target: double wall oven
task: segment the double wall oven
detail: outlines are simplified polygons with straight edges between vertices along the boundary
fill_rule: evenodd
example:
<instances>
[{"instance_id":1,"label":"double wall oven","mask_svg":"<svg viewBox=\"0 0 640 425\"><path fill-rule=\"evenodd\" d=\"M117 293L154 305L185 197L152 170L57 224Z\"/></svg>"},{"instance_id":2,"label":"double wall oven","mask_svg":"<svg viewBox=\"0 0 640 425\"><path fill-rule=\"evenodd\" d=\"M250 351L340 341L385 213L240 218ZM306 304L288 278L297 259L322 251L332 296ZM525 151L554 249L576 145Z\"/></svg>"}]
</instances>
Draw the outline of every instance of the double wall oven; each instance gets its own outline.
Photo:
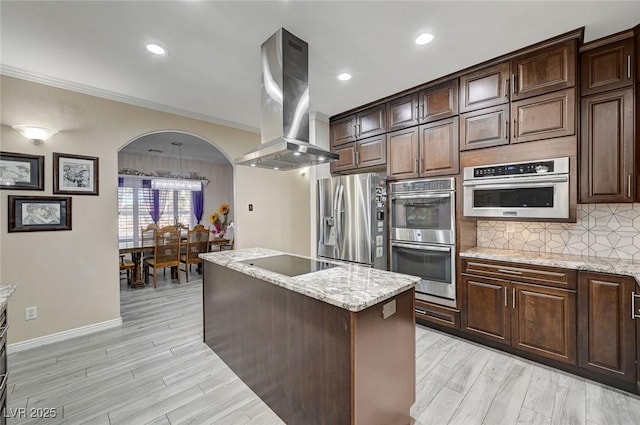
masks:
<instances>
[{"instance_id":1,"label":"double wall oven","mask_svg":"<svg viewBox=\"0 0 640 425\"><path fill-rule=\"evenodd\" d=\"M390 235L391 271L409 274L421 277L421 281L416 287L416 298L426 301L452 307L456 307L455 248L456 239L455 228L455 178L426 179L396 182L390 185L390 214L391 226Z\"/></svg>"}]
</instances>

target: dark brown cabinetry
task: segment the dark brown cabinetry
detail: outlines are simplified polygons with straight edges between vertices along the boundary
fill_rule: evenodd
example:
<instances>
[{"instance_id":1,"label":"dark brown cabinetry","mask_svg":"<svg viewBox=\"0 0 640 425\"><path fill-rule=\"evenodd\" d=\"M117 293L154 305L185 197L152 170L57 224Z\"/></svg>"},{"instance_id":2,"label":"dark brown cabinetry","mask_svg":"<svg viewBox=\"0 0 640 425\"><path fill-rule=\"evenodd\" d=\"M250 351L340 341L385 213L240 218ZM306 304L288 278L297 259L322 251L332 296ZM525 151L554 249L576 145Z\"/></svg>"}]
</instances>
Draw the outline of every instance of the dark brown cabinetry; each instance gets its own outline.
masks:
<instances>
[{"instance_id":1,"label":"dark brown cabinetry","mask_svg":"<svg viewBox=\"0 0 640 425\"><path fill-rule=\"evenodd\" d=\"M388 131L392 131L456 116L458 113L458 79L427 88L419 91L388 102L386 106L387 114L387 127Z\"/></svg>"},{"instance_id":2,"label":"dark brown cabinetry","mask_svg":"<svg viewBox=\"0 0 640 425\"><path fill-rule=\"evenodd\" d=\"M425 321L449 328L460 329L460 311L455 309L431 303L416 299L415 302L415 313L417 321Z\"/></svg>"},{"instance_id":3,"label":"dark brown cabinetry","mask_svg":"<svg viewBox=\"0 0 640 425\"><path fill-rule=\"evenodd\" d=\"M634 202L638 200L638 180L639 175L636 171L637 152L636 127L640 118L634 105L637 94L635 82L634 32L627 31L587 44L581 48L582 80L583 95L581 99L580 180L580 203L615 202Z\"/></svg>"},{"instance_id":4,"label":"dark brown cabinetry","mask_svg":"<svg viewBox=\"0 0 640 425\"><path fill-rule=\"evenodd\" d=\"M388 134L387 154L387 175L389 179L396 179L457 174L459 170L459 157L458 118L454 117L415 127L396 131Z\"/></svg>"},{"instance_id":5,"label":"dark brown cabinetry","mask_svg":"<svg viewBox=\"0 0 640 425\"><path fill-rule=\"evenodd\" d=\"M463 260L463 284L465 296L462 318L462 329L467 332L495 342L550 359L569 364L576 364L576 309L575 272L568 270L482 260L468 260Z\"/></svg>"},{"instance_id":6,"label":"dark brown cabinetry","mask_svg":"<svg viewBox=\"0 0 640 425\"><path fill-rule=\"evenodd\" d=\"M635 187L634 153L635 149L634 124L634 88L629 88L583 97L581 103L581 141L580 146L581 158L580 201L584 203L607 202L633 202L635 198Z\"/></svg>"},{"instance_id":7,"label":"dark brown cabinetry","mask_svg":"<svg viewBox=\"0 0 640 425\"><path fill-rule=\"evenodd\" d=\"M633 294L636 289L636 283L633 278L615 275L587 272L579 272L578 298L579 308L578 332L580 336L579 345L579 364L582 368L620 380L631 382L636 382L636 322L633 317Z\"/></svg>"},{"instance_id":8,"label":"dark brown cabinetry","mask_svg":"<svg viewBox=\"0 0 640 425\"><path fill-rule=\"evenodd\" d=\"M460 111L460 140L461 150L468 150L575 135L576 129L576 97L575 93L577 40L569 40L519 55L509 62L504 62L460 77Z\"/></svg>"},{"instance_id":9,"label":"dark brown cabinetry","mask_svg":"<svg viewBox=\"0 0 640 425\"><path fill-rule=\"evenodd\" d=\"M513 92L510 100L514 101L575 86L576 76L577 48L577 41L574 39L517 56L511 62Z\"/></svg>"},{"instance_id":10,"label":"dark brown cabinetry","mask_svg":"<svg viewBox=\"0 0 640 425\"><path fill-rule=\"evenodd\" d=\"M358 140L382 134L386 132L386 106L384 104L372 107L353 115L347 116L332 122L330 128L330 134L331 148Z\"/></svg>"},{"instance_id":11,"label":"dark brown cabinetry","mask_svg":"<svg viewBox=\"0 0 640 425\"><path fill-rule=\"evenodd\" d=\"M332 172L340 172L349 171L365 167L380 166L386 164L386 134L380 135L339 146L333 150L340 155L339 161L331 163L330 167Z\"/></svg>"},{"instance_id":12,"label":"dark brown cabinetry","mask_svg":"<svg viewBox=\"0 0 640 425\"><path fill-rule=\"evenodd\" d=\"M591 49L583 51L580 56L581 68L581 95L588 95L621 88L634 85L634 68L633 53L634 45L633 34L629 33L626 39L613 42Z\"/></svg>"}]
</instances>

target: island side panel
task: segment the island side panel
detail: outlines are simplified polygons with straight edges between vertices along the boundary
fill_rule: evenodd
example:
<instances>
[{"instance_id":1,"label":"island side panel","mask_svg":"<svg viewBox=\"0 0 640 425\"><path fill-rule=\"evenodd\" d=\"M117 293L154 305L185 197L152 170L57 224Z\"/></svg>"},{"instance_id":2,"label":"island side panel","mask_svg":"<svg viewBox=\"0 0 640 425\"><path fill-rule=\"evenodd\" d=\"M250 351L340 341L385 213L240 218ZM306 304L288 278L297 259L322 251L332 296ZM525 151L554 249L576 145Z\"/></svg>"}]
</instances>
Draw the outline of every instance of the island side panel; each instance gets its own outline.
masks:
<instances>
[{"instance_id":1,"label":"island side panel","mask_svg":"<svg viewBox=\"0 0 640 425\"><path fill-rule=\"evenodd\" d=\"M203 298L204 314L204 340L229 367L279 416L288 424L323 425L351 425L351 344L350 315L348 311L210 262L205 261Z\"/></svg>"},{"instance_id":2,"label":"island side panel","mask_svg":"<svg viewBox=\"0 0 640 425\"><path fill-rule=\"evenodd\" d=\"M352 315L354 334L354 390L355 416L354 425L408 425L410 421L410 409L415 401L415 335L414 288ZM383 315L383 306L390 304L395 300L396 312L385 319Z\"/></svg>"}]
</instances>

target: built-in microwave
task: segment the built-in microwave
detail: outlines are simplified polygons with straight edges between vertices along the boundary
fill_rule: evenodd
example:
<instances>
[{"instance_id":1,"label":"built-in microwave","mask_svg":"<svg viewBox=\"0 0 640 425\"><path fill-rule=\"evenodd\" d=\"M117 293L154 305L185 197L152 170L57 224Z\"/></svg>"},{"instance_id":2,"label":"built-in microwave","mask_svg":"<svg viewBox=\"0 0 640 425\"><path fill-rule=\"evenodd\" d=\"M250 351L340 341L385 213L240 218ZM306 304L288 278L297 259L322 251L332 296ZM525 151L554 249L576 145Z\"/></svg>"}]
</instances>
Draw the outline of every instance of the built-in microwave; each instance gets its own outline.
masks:
<instances>
[{"instance_id":1,"label":"built-in microwave","mask_svg":"<svg viewBox=\"0 0 640 425\"><path fill-rule=\"evenodd\" d=\"M470 217L503 218L511 218L560 219L569 217L569 157L557 158L517 163L485 165L464 168L463 177L463 215Z\"/></svg>"}]
</instances>

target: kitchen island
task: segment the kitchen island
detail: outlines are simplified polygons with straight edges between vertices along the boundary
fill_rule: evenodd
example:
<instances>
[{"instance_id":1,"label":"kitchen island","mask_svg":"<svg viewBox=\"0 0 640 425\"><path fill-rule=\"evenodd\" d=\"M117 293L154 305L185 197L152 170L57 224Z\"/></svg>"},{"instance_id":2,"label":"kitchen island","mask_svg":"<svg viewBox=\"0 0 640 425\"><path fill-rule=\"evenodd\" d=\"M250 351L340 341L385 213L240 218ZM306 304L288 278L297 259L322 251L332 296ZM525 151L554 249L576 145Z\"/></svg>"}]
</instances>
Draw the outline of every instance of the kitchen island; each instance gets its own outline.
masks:
<instances>
[{"instance_id":1,"label":"kitchen island","mask_svg":"<svg viewBox=\"0 0 640 425\"><path fill-rule=\"evenodd\" d=\"M421 278L352 265L335 265L266 249L254 248L204 254L203 297L204 341L286 424L294 425L409 425L410 409L415 400L415 349L414 286Z\"/></svg>"}]
</instances>

